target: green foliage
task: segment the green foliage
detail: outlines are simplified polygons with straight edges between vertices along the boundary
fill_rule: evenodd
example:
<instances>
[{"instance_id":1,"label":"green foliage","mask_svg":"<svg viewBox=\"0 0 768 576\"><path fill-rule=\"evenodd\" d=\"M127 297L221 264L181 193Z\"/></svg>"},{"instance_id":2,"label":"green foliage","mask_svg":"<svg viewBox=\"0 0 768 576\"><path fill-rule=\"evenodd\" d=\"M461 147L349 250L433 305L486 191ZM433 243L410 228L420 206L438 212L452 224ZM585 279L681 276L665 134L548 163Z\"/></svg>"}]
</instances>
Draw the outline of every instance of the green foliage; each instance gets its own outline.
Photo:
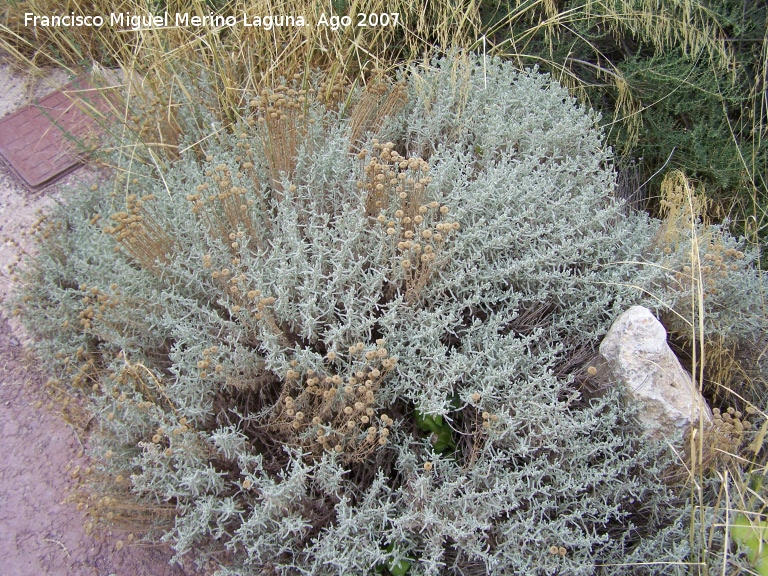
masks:
<instances>
[{"instance_id":1,"label":"green foliage","mask_svg":"<svg viewBox=\"0 0 768 576\"><path fill-rule=\"evenodd\" d=\"M407 559L398 560L390 562L385 566L391 576L406 576L409 572L411 564L413 561L412 557ZM386 552L391 553L395 552L395 544L391 544L386 547ZM385 567L383 564L376 567L376 573L380 573L384 571Z\"/></svg>"},{"instance_id":2,"label":"green foliage","mask_svg":"<svg viewBox=\"0 0 768 576\"><path fill-rule=\"evenodd\" d=\"M132 496L145 506L171 504L177 513L164 535L178 553L203 559L231 552L221 573L364 574L379 566L407 574L622 573L623 562L677 562L681 574L692 543L689 502L662 481L671 457L664 447L642 440L632 413L613 392L594 399L581 396L586 364L614 317L654 289L672 291L656 262L659 222L626 210L611 197L615 177L592 112L586 111L548 76L515 71L511 65L457 57L410 70L395 87L377 83L348 95L340 85L294 82L254 95L233 133L198 134L194 126L211 126L204 112L178 111L189 146L162 174L123 158L113 193L84 194L38 226L41 254L30 263L17 304L26 324L38 335L40 354L62 377L90 392L100 434L94 453L107 476L130 478ZM712 547L722 546L722 533L713 527ZM423 432L435 433L446 455Z\"/></svg>"},{"instance_id":3,"label":"green foliage","mask_svg":"<svg viewBox=\"0 0 768 576\"><path fill-rule=\"evenodd\" d=\"M764 141L768 124L768 109L764 96L768 41L768 9L764 2L694 0L657 2L615 0L594 2L570 1L560 3L484 2L482 11L490 50L524 64L538 63L602 113L609 141L621 158L623 167L639 166L640 172L623 192L628 196L642 190L642 206L657 210L661 182L665 169L681 169L713 198L712 216L721 219L730 215L731 225L757 245L765 245L768 209L768 191L764 177L768 161Z\"/></svg>"},{"instance_id":4,"label":"green foliage","mask_svg":"<svg viewBox=\"0 0 768 576\"><path fill-rule=\"evenodd\" d=\"M768 574L768 537L765 532L768 531L768 522L757 520L750 520L745 514L741 513L736 516L730 529L731 539L738 545L740 549L746 550L746 555L754 570L761 576Z\"/></svg>"},{"instance_id":5,"label":"green foliage","mask_svg":"<svg viewBox=\"0 0 768 576\"><path fill-rule=\"evenodd\" d=\"M456 444L452 437L452 430L448 422L443 420L442 416L438 415L423 415L417 409L414 414L415 420L418 427L427 432L431 433L430 440L432 444L434 451L439 453L443 452L447 449L456 450Z\"/></svg>"}]
</instances>

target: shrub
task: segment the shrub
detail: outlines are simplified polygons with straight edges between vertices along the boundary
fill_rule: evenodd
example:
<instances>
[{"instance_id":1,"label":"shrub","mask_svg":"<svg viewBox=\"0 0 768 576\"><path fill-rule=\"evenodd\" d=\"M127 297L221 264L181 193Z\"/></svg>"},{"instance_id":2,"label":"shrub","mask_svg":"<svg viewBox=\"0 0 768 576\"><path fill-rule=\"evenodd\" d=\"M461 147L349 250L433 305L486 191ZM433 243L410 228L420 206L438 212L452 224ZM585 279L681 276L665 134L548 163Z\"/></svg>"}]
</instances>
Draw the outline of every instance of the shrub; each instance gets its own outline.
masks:
<instances>
[{"instance_id":1,"label":"shrub","mask_svg":"<svg viewBox=\"0 0 768 576\"><path fill-rule=\"evenodd\" d=\"M514 70L510 65L457 57L409 72L398 84L374 83L363 91L297 79L253 96L240 126L205 137L190 131L187 151L162 175L125 161L113 193L85 193L37 226L41 251L27 269L18 303L24 321L38 334L40 356L74 386L89 392L100 427L92 448L106 478L130 479L132 498L146 506L171 504L176 510L173 526L161 527L179 555L192 554L201 561L230 551L221 573L342 574L469 574L622 572L622 562L680 562L690 552L687 501L662 482L668 455L641 438L631 412L614 393L590 400L579 393L596 346L614 317L664 281L658 268L640 263L653 255L658 223L613 201L611 157L594 127L597 120L547 76Z\"/></svg>"},{"instance_id":2,"label":"shrub","mask_svg":"<svg viewBox=\"0 0 768 576\"><path fill-rule=\"evenodd\" d=\"M685 355L696 358L697 352L692 349L698 346L700 359L692 371L704 368L706 377L703 385L712 397L720 396L725 392L734 393L742 408L764 406L768 367L763 354L768 323L764 300L767 287L764 274L759 271L757 250L744 249L744 241L735 239L727 233L728 221L723 226L706 223L707 198L695 189L685 175L678 171L672 171L664 177L660 205L664 217L656 242L661 249L660 262L666 273L661 285L653 291L665 294L665 307L660 312L671 339L681 346Z\"/></svg>"}]
</instances>

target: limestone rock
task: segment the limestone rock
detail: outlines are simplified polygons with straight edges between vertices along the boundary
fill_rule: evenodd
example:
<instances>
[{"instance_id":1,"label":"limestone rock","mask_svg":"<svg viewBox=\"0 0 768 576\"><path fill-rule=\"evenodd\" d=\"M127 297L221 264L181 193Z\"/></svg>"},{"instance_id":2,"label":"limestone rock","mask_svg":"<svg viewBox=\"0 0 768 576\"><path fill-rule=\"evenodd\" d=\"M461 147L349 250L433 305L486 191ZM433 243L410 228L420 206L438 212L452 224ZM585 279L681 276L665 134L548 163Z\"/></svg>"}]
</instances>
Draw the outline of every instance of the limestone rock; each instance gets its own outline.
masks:
<instances>
[{"instance_id":1,"label":"limestone rock","mask_svg":"<svg viewBox=\"0 0 768 576\"><path fill-rule=\"evenodd\" d=\"M640 415L640 422L651 437L670 440L681 437L692 424L703 418L705 426L710 424L713 419L711 411L688 372L682 366L666 342L666 330L648 309L640 306L633 306L617 318L600 346L600 365L601 380L610 379L613 383L624 386L629 402L641 402L644 406Z\"/></svg>"}]
</instances>

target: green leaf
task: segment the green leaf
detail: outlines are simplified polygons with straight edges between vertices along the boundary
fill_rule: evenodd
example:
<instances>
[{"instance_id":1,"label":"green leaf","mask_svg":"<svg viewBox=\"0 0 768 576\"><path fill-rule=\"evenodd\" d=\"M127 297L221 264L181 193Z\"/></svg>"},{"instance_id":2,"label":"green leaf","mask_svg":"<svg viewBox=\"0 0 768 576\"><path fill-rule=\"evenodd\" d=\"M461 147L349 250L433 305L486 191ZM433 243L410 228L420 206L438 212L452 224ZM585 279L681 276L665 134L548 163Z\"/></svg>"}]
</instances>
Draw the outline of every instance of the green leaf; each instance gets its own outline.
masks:
<instances>
[{"instance_id":1,"label":"green leaf","mask_svg":"<svg viewBox=\"0 0 768 576\"><path fill-rule=\"evenodd\" d=\"M433 446L433 450L438 453L442 452L449 448L455 451L456 445L452 436L452 430L449 424L443 421L442 415L424 415L415 409L414 413L417 424L424 431L432 433L430 440Z\"/></svg>"},{"instance_id":2,"label":"green leaf","mask_svg":"<svg viewBox=\"0 0 768 576\"><path fill-rule=\"evenodd\" d=\"M760 576L768 576L768 521L749 520L745 514L738 514L735 519L733 524L730 529L731 539L741 548L745 550L748 559Z\"/></svg>"},{"instance_id":3,"label":"green leaf","mask_svg":"<svg viewBox=\"0 0 768 576\"><path fill-rule=\"evenodd\" d=\"M412 560L412 557L407 559L404 559L394 562L387 563L386 568L391 575L392 576L404 576L409 572ZM394 549L395 545L393 543L388 545L385 549L386 552L391 553ZM384 571L384 565L380 564L374 569L378 574Z\"/></svg>"},{"instance_id":4,"label":"green leaf","mask_svg":"<svg viewBox=\"0 0 768 576\"><path fill-rule=\"evenodd\" d=\"M409 571L411 564L411 562L405 560L401 560L396 563L389 564L388 568L390 573L394 576L405 576Z\"/></svg>"},{"instance_id":5,"label":"green leaf","mask_svg":"<svg viewBox=\"0 0 768 576\"><path fill-rule=\"evenodd\" d=\"M431 415L423 415L417 410L414 411L416 422L420 429L428 432L439 433L443 426L442 416L438 415L433 416Z\"/></svg>"},{"instance_id":6,"label":"green leaf","mask_svg":"<svg viewBox=\"0 0 768 576\"><path fill-rule=\"evenodd\" d=\"M433 449L438 453L450 448L455 451L456 445L453 440L450 427L446 426L445 427L433 434L432 444L433 442Z\"/></svg>"}]
</instances>

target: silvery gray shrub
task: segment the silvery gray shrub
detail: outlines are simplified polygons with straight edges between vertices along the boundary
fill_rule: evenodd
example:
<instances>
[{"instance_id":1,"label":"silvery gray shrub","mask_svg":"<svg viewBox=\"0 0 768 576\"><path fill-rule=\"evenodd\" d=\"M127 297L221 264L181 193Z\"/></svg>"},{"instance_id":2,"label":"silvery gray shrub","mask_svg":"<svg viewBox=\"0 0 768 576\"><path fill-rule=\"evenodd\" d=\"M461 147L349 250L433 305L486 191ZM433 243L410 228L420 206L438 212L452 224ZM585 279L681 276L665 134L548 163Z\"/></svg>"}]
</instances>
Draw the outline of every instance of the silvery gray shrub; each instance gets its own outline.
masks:
<instances>
[{"instance_id":1,"label":"silvery gray shrub","mask_svg":"<svg viewBox=\"0 0 768 576\"><path fill-rule=\"evenodd\" d=\"M100 427L92 448L108 478L123 477L137 503L176 508L163 536L180 556L227 558L220 574L514 574L668 573L690 557L688 493L663 481L670 454L642 439L632 411L615 393L593 398L581 393L588 362L613 319L632 304L651 301L646 293L667 286L654 241L660 223L627 210L613 199L614 171L593 113L582 108L550 77L497 62L458 56L409 70L395 86L381 82L341 100L330 83L290 81L280 89L253 95L237 128L202 135L193 126L210 126L213 117L178 114L188 130L188 150L162 175L123 159L114 192L83 193L39 225L40 253L28 267L17 306L38 337L40 354L69 382L87 391Z\"/></svg>"}]
</instances>

